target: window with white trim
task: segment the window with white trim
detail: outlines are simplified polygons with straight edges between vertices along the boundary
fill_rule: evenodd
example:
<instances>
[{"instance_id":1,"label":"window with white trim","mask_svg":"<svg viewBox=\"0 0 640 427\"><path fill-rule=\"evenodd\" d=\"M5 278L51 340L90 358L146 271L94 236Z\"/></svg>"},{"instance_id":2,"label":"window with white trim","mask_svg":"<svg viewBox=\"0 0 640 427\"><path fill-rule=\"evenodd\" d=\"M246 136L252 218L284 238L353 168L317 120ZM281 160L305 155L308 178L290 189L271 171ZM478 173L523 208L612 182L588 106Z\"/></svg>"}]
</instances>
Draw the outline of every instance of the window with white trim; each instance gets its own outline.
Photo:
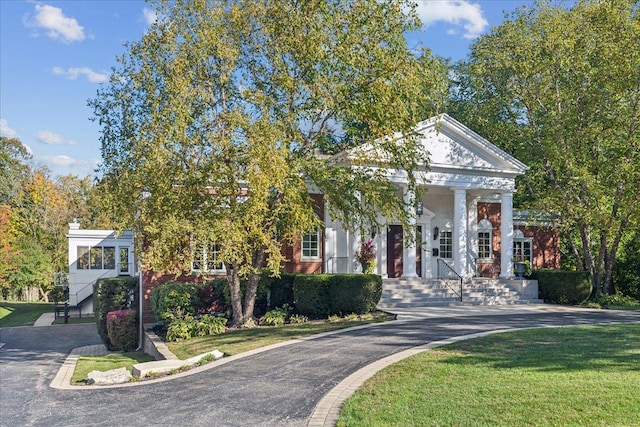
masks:
<instances>
[{"instance_id":1,"label":"window with white trim","mask_svg":"<svg viewBox=\"0 0 640 427\"><path fill-rule=\"evenodd\" d=\"M440 244L439 257L447 259L453 259L453 246L452 231L448 230L443 230L445 231L440 231Z\"/></svg>"},{"instance_id":2,"label":"window with white trim","mask_svg":"<svg viewBox=\"0 0 640 427\"><path fill-rule=\"evenodd\" d=\"M192 271L195 272L208 273L221 272L225 271L224 265L220 260L220 247L217 243L202 244L197 242L194 246L194 255L192 263Z\"/></svg>"},{"instance_id":3,"label":"window with white trim","mask_svg":"<svg viewBox=\"0 0 640 427\"><path fill-rule=\"evenodd\" d=\"M77 246L77 261L76 266L78 270L108 270L116 268L116 248L111 246Z\"/></svg>"},{"instance_id":4,"label":"window with white trim","mask_svg":"<svg viewBox=\"0 0 640 427\"><path fill-rule=\"evenodd\" d=\"M514 230L513 247L513 262L523 262L528 261L533 266L532 251L532 238L525 238L523 232L520 230Z\"/></svg>"},{"instance_id":5,"label":"window with white trim","mask_svg":"<svg viewBox=\"0 0 640 427\"><path fill-rule=\"evenodd\" d=\"M320 258L320 233L319 229L312 233L307 233L302 236L301 251L302 249L301 257L303 260L308 259L316 259Z\"/></svg>"},{"instance_id":6,"label":"window with white trim","mask_svg":"<svg viewBox=\"0 0 640 427\"><path fill-rule=\"evenodd\" d=\"M477 251L477 255L478 259L484 260L491 259L492 255L492 234L493 228L491 222L485 218L478 222L478 237L477 242L478 246Z\"/></svg>"}]
</instances>

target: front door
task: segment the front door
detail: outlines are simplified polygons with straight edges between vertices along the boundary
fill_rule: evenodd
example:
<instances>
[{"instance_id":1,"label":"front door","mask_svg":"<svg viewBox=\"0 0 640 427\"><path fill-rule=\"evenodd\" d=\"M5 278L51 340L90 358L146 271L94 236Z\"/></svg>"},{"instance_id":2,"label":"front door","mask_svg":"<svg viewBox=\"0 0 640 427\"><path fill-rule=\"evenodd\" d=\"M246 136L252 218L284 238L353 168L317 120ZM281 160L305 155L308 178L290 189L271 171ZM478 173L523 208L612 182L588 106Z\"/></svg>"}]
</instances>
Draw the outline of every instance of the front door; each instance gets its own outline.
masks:
<instances>
[{"instance_id":1,"label":"front door","mask_svg":"<svg viewBox=\"0 0 640 427\"><path fill-rule=\"evenodd\" d=\"M387 273L389 278L398 278L402 276L403 272L403 231L401 225L389 225L387 232Z\"/></svg>"},{"instance_id":2,"label":"front door","mask_svg":"<svg viewBox=\"0 0 640 427\"><path fill-rule=\"evenodd\" d=\"M402 276L403 272L403 230L401 225L389 225L387 232L387 274L389 278L398 278ZM422 277L421 260L421 250L419 242L421 242L422 226L417 226L416 245L416 272L419 277Z\"/></svg>"}]
</instances>

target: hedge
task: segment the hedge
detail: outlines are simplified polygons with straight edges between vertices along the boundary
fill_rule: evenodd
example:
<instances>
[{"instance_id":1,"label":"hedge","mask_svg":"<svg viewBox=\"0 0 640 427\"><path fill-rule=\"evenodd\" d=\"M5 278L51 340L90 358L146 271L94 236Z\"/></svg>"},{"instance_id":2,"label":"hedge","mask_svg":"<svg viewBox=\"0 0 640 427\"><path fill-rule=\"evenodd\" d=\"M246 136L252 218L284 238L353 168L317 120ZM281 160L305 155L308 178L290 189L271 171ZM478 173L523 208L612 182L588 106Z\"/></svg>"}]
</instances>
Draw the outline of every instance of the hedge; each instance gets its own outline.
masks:
<instances>
[{"instance_id":1,"label":"hedge","mask_svg":"<svg viewBox=\"0 0 640 427\"><path fill-rule=\"evenodd\" d=\"M296 275L293 285L293 290L296 312L299 314L315 318L321 318L333 315L362 314L374 311L382 293L382 280L380 276L376 275L350 274L318 274L314 275Z\"/></svg>"},{"instance_id":2,"label":"hedge","mask_svg":"<svg viewBox=\"0 0 640 427\"><path fill-rule=\"evenodd\" d=\"M293 306L294 299L293 292L293 284L297 275L290 273L280 273L280 277L271 277L269 272L265 271L262 275L261 281L259 288L264 287L267 291L267 306L269 310L277 307L281 307L286 304Z\"/></svg>"},{"instance_id":3,"label":"hedge","mask_svg":"<svg viewBox=\"0 0 640 427\"><path fill-rule=\"evenodd\" d=\"M137 314L136 310L129 309L125 310L118 310L107 313L106 323L109 340L115 350L124 351L131 351L136 349L138 342Z\"/></svg>"},{"instance_id":4,"label":"hedge","mask_svg":"<svg viewBox=\"0 0 640 427\"><path fill-rule=\"evenodd\" d=\"M590 296L592 287L589 273L584 271L543 270L535 270L532 274L532 279L538 280L539 297L548 303L567 304L579 304L585 301Z\"/></svg>"},{"instance_id":5,"label":"hedge","mask_svg":"<svg viewBox=\"0 0 640 427\"><path fill-rule=\"evenodd\" d=\"M138 282L138 278L127 276L126 277L104 278L98 279L95 285L93 296L94 314L96 319L97 329L100 336L107 349L111 351L115 349L108 336L107 323L107 313L114 311L138 307L139 295L137 291Z\"/></svg>"},{"instance_id":6,"label":"hedge","mask_svg":"<svg viewBox=\"0 0 640 427\"><path fill-rule=\"evenodd\" d=\"M168 324L175 319L181 319L188 315L194 316L202 305L201 292L202 294L201 285L193 283L171 282L167 282L158 286L152 291L151 300L151 309L157 322Z\"/></svg>"}]
</instances>

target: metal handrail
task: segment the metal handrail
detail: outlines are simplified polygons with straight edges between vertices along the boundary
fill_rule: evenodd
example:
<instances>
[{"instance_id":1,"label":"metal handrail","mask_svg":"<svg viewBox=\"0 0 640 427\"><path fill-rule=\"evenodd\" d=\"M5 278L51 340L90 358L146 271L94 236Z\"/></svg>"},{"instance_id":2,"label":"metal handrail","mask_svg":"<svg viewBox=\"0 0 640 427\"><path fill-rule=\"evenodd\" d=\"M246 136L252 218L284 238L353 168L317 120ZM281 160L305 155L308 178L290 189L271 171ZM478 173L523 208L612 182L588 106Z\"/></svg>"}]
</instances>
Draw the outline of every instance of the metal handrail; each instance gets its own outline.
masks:
<instances>
[{"instance_id":1,"label":"metal handrail","mask_svg":"<svg viewBox=\"0 0 640 427\"><path fill-rule=\"evenodd\" d=\"M328 273L338 273L341 271L336 271L336 263L343 261L346 268L345 269L344 273L348 273L349 258L347 257L335 257L331 256L328 260L327 259L325 272Z\"/></svg>"},{"instance_id":2,"label":"metal handrail","mask_svg":"<svg viewBox=\"0 0 640 427\"><path fill-rule=\"evenodd\" d=\"M456 276L459 283L459 293L445 281L444 283L457 295L459 296L461 303L463 299L463 279L447 262L440 258L437 258L437 279L451 279L452 273ZM441 269L446 272L446 277L441 273Z\"/></svg>"}]
</instances>

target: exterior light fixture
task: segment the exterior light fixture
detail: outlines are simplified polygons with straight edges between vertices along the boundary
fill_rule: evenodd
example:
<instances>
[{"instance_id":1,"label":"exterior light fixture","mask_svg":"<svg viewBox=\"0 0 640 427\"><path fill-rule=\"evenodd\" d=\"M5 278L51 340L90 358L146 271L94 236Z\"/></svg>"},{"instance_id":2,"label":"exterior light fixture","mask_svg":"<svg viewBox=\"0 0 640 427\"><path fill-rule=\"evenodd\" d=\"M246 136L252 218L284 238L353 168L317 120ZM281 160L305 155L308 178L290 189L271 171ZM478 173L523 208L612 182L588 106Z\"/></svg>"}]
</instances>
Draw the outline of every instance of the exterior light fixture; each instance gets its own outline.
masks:
<instances>
[{"instance_id":1,"label":"exterior light fixture","mask_svg":"<svg viewBox=\"0 0 640 427\"><path fill-rule=\"evenodd\" d=\"M416 214L419 218L423 213L423 203L422 201L418 201L416 207Z\"/></svg>"},{"instance_id":2,"label":"exterior light fixture","mask_svg":"<svg viewBox=\"0 0 640 427\"><path fill-rule=\"evenodd\" d=\"M434 228L433 235L433 239L436 240L438 239L439 235L439 228L437 226Z\"/></svg>"}]
</instances>

